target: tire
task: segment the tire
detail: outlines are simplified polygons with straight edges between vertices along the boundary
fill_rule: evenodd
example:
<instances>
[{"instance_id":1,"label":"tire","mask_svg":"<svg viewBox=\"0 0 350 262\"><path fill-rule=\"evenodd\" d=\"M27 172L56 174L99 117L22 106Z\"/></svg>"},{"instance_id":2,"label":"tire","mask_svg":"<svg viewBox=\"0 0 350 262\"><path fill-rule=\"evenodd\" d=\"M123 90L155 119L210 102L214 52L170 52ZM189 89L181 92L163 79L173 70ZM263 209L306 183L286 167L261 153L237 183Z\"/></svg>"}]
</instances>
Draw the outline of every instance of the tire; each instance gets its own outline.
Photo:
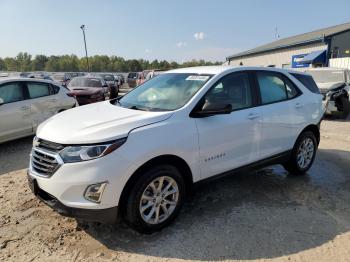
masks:
<instances>
[{"instance_id":1,"label":"tire","mask_svg":"<svg viewBox=\"0 0 350 262\"><path fill-rule=\"evenodd\" d=\"M304 175L311 167L315 158L318 145L317 140L313 132L309 131L304 131L298 138L295 144L290 158L288 162L283 165L285 169L289 172L290 175ZM304 157L304 162L300 159ZM310 152L313 147L312 154Z\"/></svg>"},{"instance_id":2,"label":"tire","mask_svg":"<svg viewBox=\"0 0 350 262\"><path fill-rule=\"evenodd\" d=\"M176 167L169 165L160 165L151 168L142 173L129 191L125 205L125 220L132 228L141 233L149 234L158 231L167 226L177 217L185 199L185 192L186 192L184 179ZM162 187L163 193L169 185L168 193L177 190L178 193L174 193L164 197L165 194L159 193L159 187L161 179L163 177ZM166 214L164 208L167 208L169 214ZM146 221L148 216L150 220ZM154 187L151 186L152 182ZM157 213L158 215L158 222L157 219ZM158 197L157 194L161 194ZM152 188L156 190L155 192Z\"/></svg>"}]
</instances>

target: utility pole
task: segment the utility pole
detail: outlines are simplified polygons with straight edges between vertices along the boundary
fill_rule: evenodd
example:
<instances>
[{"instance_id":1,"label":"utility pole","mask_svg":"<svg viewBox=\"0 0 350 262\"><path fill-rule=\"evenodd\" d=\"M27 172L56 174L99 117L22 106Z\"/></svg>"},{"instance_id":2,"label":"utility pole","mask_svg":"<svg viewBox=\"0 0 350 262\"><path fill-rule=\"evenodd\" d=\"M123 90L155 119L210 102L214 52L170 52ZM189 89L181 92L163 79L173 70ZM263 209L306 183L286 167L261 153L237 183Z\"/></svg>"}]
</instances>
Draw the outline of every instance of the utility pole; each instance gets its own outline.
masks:
<instances>
[{"instance_id":1,"label":"utility pole","mask_svg":"<svg viewBox=\"0 0 350 262\"><path fill-rule=\"evenodd\" d=\"M90 68L89 63L87 49L86 41L85 32L85 25L81 25L80 29L81 28L82 29L84 41L85 49L86 56L87 66L88 72L90 72Z\"/></svg>"}]
</instances>

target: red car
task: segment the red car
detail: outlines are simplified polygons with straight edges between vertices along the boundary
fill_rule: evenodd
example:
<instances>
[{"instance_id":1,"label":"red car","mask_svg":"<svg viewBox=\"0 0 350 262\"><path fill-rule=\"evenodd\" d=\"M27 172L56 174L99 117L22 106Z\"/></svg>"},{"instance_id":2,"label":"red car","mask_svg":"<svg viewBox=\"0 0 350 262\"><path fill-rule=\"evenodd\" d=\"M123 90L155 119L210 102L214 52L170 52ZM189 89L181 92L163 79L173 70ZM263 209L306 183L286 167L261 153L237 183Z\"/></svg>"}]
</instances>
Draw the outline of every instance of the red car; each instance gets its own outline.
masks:
<instances>
[{"instance_id":1,"label":"red car","mask_svg":"<svg viewBox=\"0 0 350 262\"><path fill-rule=\"evenodd\" d=\"M83 105L101 101L104 101L109 94L109 88L106 82L102 78L96 77L90 77L87 76L83 77L76 77L71 80L68 85L68 89L70 90L69 95L75 97L79 105Z\"/></svg>"}]
</instances>

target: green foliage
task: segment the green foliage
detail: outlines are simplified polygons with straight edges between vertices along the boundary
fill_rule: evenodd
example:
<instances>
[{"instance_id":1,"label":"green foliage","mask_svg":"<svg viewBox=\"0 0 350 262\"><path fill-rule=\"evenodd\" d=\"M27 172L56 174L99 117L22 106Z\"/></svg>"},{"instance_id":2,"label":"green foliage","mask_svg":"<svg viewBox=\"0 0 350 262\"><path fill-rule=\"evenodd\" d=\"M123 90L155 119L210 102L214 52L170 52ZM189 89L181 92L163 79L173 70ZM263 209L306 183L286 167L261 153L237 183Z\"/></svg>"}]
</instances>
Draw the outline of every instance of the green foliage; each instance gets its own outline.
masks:
<instances>
[{"instance_id":1,"label":"green foliage","mask_svg":"<svg viewBox=\"0 0 350 262\"><path fill-rule=\"evenodd\" d=\"M67 72L88 71L87 62L85 57L78 58L76 55L68 55L54 56L36 55L33 59L30 54L21 52L14 58L7 57L3 59L0 57L0 70L5 71L41 71L58 72L63 71ZM160 61L156 60L150 61L142 59L135 59L125 60L124 58L116 56L96 55L89 58L90 72L119 72L140 71L148 69L153 69L166 70L184 67L208 65L220 65L222 62L210 62L202 60L193 60L179 64L173 61L169 62L165 60Z\"/></svg>"}]
</instances>

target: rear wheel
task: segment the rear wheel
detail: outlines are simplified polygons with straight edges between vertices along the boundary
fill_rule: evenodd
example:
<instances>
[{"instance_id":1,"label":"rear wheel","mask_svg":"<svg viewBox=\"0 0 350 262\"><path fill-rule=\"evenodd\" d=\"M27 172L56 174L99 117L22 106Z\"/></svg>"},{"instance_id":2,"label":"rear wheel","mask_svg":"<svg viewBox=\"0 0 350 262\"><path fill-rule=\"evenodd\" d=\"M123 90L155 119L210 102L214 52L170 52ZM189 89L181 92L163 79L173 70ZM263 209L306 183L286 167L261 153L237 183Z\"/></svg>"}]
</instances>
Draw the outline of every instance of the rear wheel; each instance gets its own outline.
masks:
<instances>
[{"instance_id":1,"label":"rear wheel","mask_svg":"<svg viewBox=\"0 0 350 262\"><path fill-rule=\"evenodd\" d=\"M162 229L174 220L178 214L183 204L185 196L185 183L180 173L176 167L169 165L161 165L152 168L142 174L131 189L126 202L125 211L125 220L129 225L139 232L144 233L151 233Z\"/></svg>"},{"instance_id":2,"label":"rear wheel","mask_svg":"<svg viewBox=\"0 0 350 262\"><path fill-rule=\"evenodd\" d=\"M317 146L317 141L315 136L313 132L309 131L304 131L299 137L292 151L292 154L288 162L284 166L287 171L292 175L303 175L309 170L313 163L316 154Z\"/></svg>"}]
</instances>

